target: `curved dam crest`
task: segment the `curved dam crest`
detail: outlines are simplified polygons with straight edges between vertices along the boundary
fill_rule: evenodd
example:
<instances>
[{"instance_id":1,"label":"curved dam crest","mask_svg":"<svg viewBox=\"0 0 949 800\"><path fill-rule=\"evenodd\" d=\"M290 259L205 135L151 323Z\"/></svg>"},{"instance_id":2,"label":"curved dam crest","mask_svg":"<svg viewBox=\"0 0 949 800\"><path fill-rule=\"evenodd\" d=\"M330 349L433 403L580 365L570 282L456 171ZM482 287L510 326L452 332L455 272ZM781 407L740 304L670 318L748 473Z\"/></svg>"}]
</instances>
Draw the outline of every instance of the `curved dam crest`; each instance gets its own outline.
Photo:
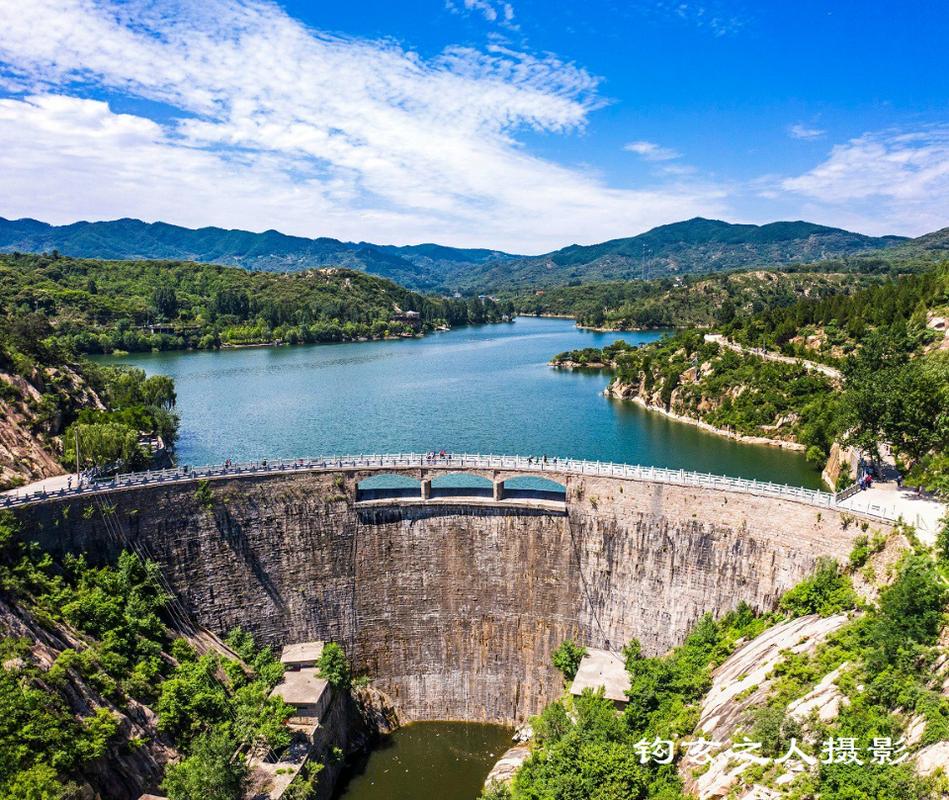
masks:
<instances>
[{"instance_id":1,"label":"curved dam crest","mask_svg":"<svg viewBox=\"0 0 949 800\"><path fill-rule=\"evenodd\" d=\"M270 645L324 638L344 645L357 674L366 674L396 702L406 719L448 719L519 723L561 693L562 677L551 665L551 652L568 636L588 646L618 649L634 636L647 654L657 654L680 642L703 612L725 613L743 600L762 610L773 608L780 594L807 575L822 555L845 560L860 529L835 510L782 498L641 480L575 475L547 475L565 485L565 501L557 504L441 498L431 503L419 498L358 501L358 484L367 477L399 470L354 468L349 470L232 476L210 480L201 492L197 480L135 486L100 495L59 498L17 509L24 535L54 553L84 552L91 561L107 561L126 546L157 561L173 591L197 623L220 634L239 624Z\"/></svg>"}]
</instances>

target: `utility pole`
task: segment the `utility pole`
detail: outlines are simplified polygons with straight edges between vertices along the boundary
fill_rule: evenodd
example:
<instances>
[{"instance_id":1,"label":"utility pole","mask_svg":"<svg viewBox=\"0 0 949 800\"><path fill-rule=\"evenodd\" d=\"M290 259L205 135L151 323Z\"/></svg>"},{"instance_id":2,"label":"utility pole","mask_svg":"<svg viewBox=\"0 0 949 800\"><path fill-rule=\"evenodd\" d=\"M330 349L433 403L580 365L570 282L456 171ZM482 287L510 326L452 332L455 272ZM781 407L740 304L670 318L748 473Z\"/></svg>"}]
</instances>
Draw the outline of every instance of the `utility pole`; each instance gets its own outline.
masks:
<instances>
[{"instance_id":1,"label":"utility pole","mask_svg":"<svg viewBox=\"0 0 949 800\"><path fill-rule=\"evenodd\" d=\"M80 469L79 437L78 432L78 424L74 427L75 445L76 473L77 487L81 486Z\"/></svg>"}]
</instances>

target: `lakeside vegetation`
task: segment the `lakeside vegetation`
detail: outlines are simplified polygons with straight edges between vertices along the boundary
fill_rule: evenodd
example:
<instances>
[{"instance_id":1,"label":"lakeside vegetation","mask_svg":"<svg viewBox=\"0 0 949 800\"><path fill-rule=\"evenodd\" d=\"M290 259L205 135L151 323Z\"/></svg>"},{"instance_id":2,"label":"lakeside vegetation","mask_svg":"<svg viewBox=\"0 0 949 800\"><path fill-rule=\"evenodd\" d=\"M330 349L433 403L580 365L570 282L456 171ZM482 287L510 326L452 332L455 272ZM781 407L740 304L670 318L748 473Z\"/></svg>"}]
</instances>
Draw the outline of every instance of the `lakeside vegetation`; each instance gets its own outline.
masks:
<instances>
[{"instance_id":1,"label":"lakeside vegetation","mask_svg":"<svg viewBox=\"0 0 949 800\"><path fill-rule=\"evenodd\" d=\"M901 460L908 480L938 491L949 491L949 352L939 347L946 333L928 324L949 314L949 265L942 264L924 273L896 278L849 294L801 300L787 307L736 316L713 329L740 344L840 366L844 385L805 365L767 360L754 353L740 353L705 339L702 331L686 330L641 347L631 347L620 341L606 348L572 351L556 355L551 363L572 366L605 365L614 372L611 394L638 399L650 406L694 419L724 431L803 444L812 463L823 464L834 441L841 441L875 457L887 444Z\"/></svg>"},{"instance_id":2,"label":"lakeside vegetation","mask_svg":"<svg viewBox=\"0 0 949 800\"><path fill-rule=\"evenodd\" d=\"M683 747L667 765L640 757L660 740L688 741L703 738L697 727L701 700L711 686L711 672L739 647L775 624L804 615L850 612L850 620L809 652L786 652L768 677L769 685L764 699L741 712L726 747L749 740L760 744L759 754L772 759L768 764L753 764L737 778L736 797L754 785L780 790L780 795L795 800L818 796L825 800L891 800L895 797L937 800L949 785L940 772L930 778L918 775L910 758L898 763L823 762L820 742L850 738L864 746L883 736L895 743L913 726L923 725L918 747L949 738L949 701L944 694L937 642L946 622L948 564L944 547L932 552L918 544L898 545L904 533L895 531L896 547L907 547L889 574L873 578L882 586L874 603L854 592L852 576L872 570L867 557L884 549L885 536L868 551L865 538L859 539L849 566L842 570L833 560L820 562L814 574L784 595L775 613L758 616L745 604L717 620L706 614L682 644L663 656L644 658L638 641L631 641L623 650L631 685L628 704L621 713L602 694L586 690L579 696L564 695L533 720L532 753L509 784L485 788L482 800L647 800L686 800L684 776L701 774L682 762ZM806 695L833 670L839 670L835 684L842 697L838 713L819 720L815 712L803 720L789 714L790 703ZM773 760L787 752L793 740L816 761L789 782L778 782L785 768ZM949 542L949 526L940 537Z\"/></svg>"},{"instance_id":3,"label":"lakeside vegetation","mask_svg":"<svg viewBox=\"0 0 949 800\"><path fill-rule=\"evenodd\" d=\"M260 273L232 267L176 261L112 261L63 257L56 253L0 255L0 294L4 315L36 315L50 327L47 336L78 352L95 353L250 345L278 342L290 343L335 342L412 335L442 327L502 321L513 307L485 298L444 298L411 292L390 281L354 270L330 268L291 273Z\"/></svg>"},{"instance_id":4,"label":"lakeside vegetation","mask_svg":"<svg viewBox=\"0 0 949 800\"><path fill-rule=\"evenodd\" d=\"M529 295L516 295L512 300L517 313L528 315L552 315L573 317L579 326L616 331L682 327L711 327L731 320L737 315L752 315L770 308L780 308L792 305L802 298L835 296L886 280L881 272L826 271L814 269L807 270L731 272L714 275L690 275L642 281L621 281L554 287Z\"/></svg>"}]
</instances>

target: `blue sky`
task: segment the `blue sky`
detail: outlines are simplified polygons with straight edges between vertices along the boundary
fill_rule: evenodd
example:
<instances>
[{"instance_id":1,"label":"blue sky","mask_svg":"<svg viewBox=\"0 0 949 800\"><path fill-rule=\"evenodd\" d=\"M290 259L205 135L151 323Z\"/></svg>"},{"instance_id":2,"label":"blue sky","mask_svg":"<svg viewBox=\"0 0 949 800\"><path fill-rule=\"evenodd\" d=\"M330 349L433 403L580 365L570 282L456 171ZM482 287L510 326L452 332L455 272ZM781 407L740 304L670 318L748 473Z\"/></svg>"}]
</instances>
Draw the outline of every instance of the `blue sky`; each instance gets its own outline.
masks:
<instances>
[{"instance_id":1,"label":"blue sky","mask_svg":"<svg viewBox=\"0 0 949 800\"><path fill-rule=\"evenodd\" d=\"M131 216L197 227L205 224L394 243L429 241L531 252L634 234L658 224L699 215L749 222L802 218L870 233L918 234L949 224L949 71L943 62L949 10L943 3L717 2L559 2L475 0L272 4L258 0L124 0L0 0L11 22L0 33L0 216L31 216L57 223Z\"/></svg>"}]
</instances>

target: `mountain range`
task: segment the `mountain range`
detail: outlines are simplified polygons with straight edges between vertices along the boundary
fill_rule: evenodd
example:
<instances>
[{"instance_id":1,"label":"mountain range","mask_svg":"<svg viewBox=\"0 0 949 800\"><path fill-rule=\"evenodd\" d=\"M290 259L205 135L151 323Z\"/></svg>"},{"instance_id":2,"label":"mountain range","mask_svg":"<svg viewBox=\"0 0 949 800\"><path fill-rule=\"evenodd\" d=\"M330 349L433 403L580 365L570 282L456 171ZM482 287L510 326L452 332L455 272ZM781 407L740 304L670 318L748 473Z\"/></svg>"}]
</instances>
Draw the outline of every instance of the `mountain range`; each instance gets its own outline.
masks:
<instances>
[{"instance_id":1,"label":"mountain range","mask_svg":"<svg viewBox=\"0 0 949 800\"><path fill-rule=\"evenodd\" d=\"M111 259L167 259L217 263L264 271L297 271L314 267L335 266L354 268L382 276L415 290L483 292L510 289L530 289L600 280L615 280L720 271L807 262L888 248L909 241L899 236L873 237L803 221L769 223L765 225L737 224L700 218L660 226L638 235L591 245L573 245L539 256L515 255L492 249L460 248L431 244L401 246L346 242L324 237L310 239L269 230L260 233L211 227L191 229L161 222L147 223L133 218L55 226L33 219L10 220L0 217L0 252L40 252L56 250L69 256Z\"/></svg>"}]
</instances>

